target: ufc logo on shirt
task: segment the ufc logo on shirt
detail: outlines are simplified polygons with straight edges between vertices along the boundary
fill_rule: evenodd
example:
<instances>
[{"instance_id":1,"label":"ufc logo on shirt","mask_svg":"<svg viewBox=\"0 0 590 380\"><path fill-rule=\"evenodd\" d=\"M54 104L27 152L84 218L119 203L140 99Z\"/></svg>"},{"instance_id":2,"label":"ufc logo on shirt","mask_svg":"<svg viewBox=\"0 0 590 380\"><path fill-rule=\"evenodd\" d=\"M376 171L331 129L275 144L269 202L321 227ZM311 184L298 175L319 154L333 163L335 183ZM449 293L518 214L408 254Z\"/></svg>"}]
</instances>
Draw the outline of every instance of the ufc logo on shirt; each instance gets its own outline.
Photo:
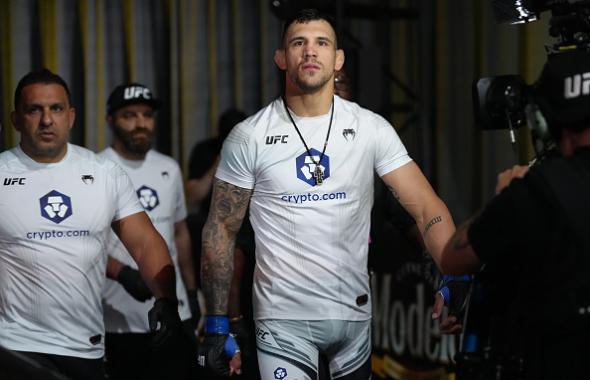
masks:
<instances>
[{"instance_id":1,"label":"ufc logo on shirt","mask_svg":"<svg viewBox=\"0 0 590 380\"><path fill-rule=\"evenodd\" d=\"M24 177L18 178L4 178L4 186L17 185L25 185L25 179Z\"/></svg>"},{"instance_id":2,"label":"ufc logo on shirt","mask_svg":"<svg viewBox=\"0 0 590 380\"><path fill-rule=\"evenodd\" d=\"M269 145L275 144L279 142L282 143L287 143L288 135L276 135L274 136L266 136L266 144Z\"/></svg>"}]
</instances>

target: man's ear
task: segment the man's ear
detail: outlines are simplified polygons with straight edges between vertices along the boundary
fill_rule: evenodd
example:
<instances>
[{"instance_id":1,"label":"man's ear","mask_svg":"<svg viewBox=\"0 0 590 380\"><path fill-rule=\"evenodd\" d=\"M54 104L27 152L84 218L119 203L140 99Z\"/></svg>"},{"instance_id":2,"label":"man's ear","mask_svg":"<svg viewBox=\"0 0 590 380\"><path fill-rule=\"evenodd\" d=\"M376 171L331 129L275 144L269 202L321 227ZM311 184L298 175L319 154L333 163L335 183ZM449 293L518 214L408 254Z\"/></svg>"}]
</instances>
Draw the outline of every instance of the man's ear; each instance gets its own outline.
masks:
<instances>
[{"instance_id":1,"label":"man's ear","mask_svg":"<svg viewBox=\"0 0 590 380\"><path fill-rule=\"evenodd\" d=\"M274 59L275 63L279 69L284 70L286 70L286 61L285 50L283 49L277 49L275 50Z\"/></svg>"},{"instance_id":2,"label":"man's ear","mask_svg":"<svg viewBox=\"0 0 590 380\"><path fill-rule=\"evenodd\" d=\"M21 130L19 120L20 116L16 111L12 111L10 115L10 119L12 124L15 129L16 130L20 132Z\"/></svg>"},{"instance_id":3,"label":"man's ear","mask_svg":"<svg viewBox=\"0 0 590 380\"><path fill-rule=\"evenodd\" d=\"M76 116L76 112L74 107L70 107L69 111L70 113L70 122L69 129L71 129L74 125Z\"/></svg>"},{"instance_id":4,"label":"man's ear","mask_svg":"<svg viewBox=\"0 0 590 380\"><path fill-rule=\"evenodd\" d=\"M338 49L336 50L335 69L336 71L340 70L343 67L345 59L344 51L342 49Z\"/></svg>"}]
</instances>

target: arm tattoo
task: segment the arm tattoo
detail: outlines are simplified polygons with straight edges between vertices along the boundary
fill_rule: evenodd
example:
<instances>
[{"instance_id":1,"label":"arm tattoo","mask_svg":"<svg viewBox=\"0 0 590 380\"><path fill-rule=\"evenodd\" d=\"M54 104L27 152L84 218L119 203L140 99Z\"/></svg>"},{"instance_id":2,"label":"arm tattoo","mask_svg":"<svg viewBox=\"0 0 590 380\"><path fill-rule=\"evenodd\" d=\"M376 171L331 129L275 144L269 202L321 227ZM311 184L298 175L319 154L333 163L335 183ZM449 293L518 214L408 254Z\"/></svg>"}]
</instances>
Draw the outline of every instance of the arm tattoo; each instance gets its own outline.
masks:
<instances>
[{"instance_id":1,"label":"arm tattoo","mask_svg":"<svg viewBox=\"0 0 590 380\"><path fill-rule=\"evenodd\" d=\"M233 272L233 251L236 235L240 227L248 206L252 190L240 188L215 178L209 216L202 232L203 240L201 262L202 286L205 296L208 314L227 315L227 303Z\"/></svg>"},{"instance_id":2,"label":"arm tattoo","mask_svg":"<svg viewBox=\"0 0 590 380\"><path fill-rule=\"evenodd\" d=\"M387 185L387 187L391 192L393 195L395 199L399 201L399 199L400 199L398 194L396 190L391 186Z\"/></svg>"},{"instance_id":3,"label":"arm tattoo","mask_svg":"<svg viewBox=\"0 0 590 380\"><path fill-rule=\"evenodd\" d=\"M427 235L425 234L429 231L432 226L443 221L441 216L436 216L427 223L425 227L423 235Z\"/></svg>"}]
</instances>

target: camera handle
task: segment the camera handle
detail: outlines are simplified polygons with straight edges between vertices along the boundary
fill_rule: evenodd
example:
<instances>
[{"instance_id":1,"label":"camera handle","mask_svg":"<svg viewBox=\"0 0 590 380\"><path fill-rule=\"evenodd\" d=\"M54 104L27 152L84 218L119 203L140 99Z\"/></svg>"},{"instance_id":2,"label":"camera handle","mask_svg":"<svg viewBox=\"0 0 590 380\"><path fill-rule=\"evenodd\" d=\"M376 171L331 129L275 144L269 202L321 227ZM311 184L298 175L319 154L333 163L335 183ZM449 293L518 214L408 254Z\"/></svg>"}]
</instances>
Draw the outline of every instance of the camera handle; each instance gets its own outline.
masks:
<instances>
[{"instance_id":1,"label":"camera handle","mask_svg":"<svg viewBox=\"0 0 590 380\"><path fill-rule=\"evenodd\" d=\"M518 151L516 143L516 136L514 127L510 116L510 112L508 108L505 109L505 114L508 124L509 133L510 141L515 160L515 163L518 164L519 160Z\"/></svg>"}]
</instances>

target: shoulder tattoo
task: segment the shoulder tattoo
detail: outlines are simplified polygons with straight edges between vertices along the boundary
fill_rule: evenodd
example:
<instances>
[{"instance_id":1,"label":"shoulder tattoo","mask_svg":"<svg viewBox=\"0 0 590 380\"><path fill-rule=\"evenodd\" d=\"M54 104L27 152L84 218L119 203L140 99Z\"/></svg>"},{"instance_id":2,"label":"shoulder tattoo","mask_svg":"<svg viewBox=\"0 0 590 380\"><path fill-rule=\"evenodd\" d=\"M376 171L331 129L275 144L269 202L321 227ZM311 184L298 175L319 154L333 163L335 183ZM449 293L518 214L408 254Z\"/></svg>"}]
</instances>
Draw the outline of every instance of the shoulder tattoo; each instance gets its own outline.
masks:
<instances>
[{"instance_id":1,"label":"shoulder tattoo","mask_svg":"<svg viewBox=\"0 0 590 380\"><path fill-rule=\"evenodd\" d=\"M219 220L224 220L230 227L237 223L238 230L249 203L252 192L252 190L239 187L217 179L215 179L211 204L211 213Z\"/></svg>"}]
</instances>

